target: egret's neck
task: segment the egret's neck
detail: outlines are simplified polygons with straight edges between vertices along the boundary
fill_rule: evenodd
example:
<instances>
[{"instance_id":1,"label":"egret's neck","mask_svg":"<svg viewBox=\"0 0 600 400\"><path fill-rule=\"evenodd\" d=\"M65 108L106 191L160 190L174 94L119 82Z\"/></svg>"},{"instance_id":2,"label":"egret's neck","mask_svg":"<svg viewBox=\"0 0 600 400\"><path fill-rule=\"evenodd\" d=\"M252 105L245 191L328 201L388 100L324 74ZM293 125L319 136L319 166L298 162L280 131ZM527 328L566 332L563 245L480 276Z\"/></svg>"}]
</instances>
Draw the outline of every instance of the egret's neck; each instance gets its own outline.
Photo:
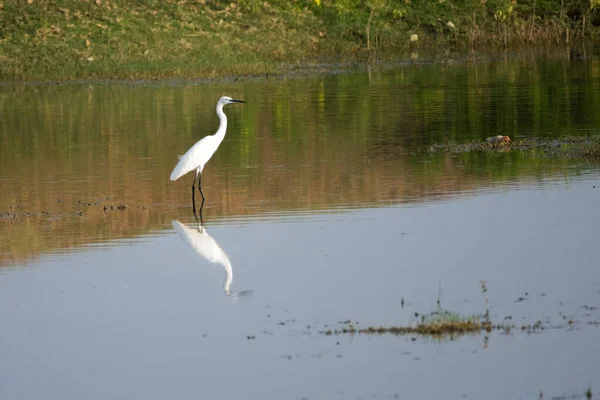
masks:
<instances>
[{"instance_id":1,"label":"egret's neck","mask_svg":"<svg viewBox=\"0 0 600 400\"><path fill-rule=\"evenodd\" d=\"M218 129L214 136L218 138L220 143L222 141L225 135L227 127L227 118L223 111L223 104L218 104L216 108L216 112L219 118L220 122L219 128Z\"/></svg>"}]
</instances>

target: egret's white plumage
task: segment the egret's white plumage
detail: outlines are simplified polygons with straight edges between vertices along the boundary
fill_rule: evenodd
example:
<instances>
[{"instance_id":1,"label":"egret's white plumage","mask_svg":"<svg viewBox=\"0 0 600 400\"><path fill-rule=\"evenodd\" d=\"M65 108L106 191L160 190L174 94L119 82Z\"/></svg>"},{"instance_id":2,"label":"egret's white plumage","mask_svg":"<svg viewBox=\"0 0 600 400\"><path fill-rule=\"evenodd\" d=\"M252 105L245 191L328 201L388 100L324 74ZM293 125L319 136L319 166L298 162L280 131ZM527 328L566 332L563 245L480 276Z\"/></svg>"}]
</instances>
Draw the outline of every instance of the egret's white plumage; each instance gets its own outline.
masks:
<instances>
[{"instance_id":1,"label":"egret's white plumage","mask_svg":"<svg viewBox=\"0 0 600 400\"><path fill-rule=\"evenodd\" d=\"M182 157L181 155L179 161L170 175L170 180L174 181L178 179L182 176L193 170L198 169L198 173L202 173L204 166L209 160L217 149L224 137L225 128L220 136L218 136L222 127L227 125L225 116L225 123L220 125L221 126L215 135L206 136L193 145Z\"/></svg>"},{"instance_id":2,"label":"egret's white plumage","mask_svg":"<svg viewBox=\"0 0 600 400\"><path fill-rule=\"evenodd\" d=\"M223 111L224 105L234 103L246 103L240 100L235 100L227 96L223 96L218 101L216 107L216 112L220 120L220 124L216 133L205 137L201 139L196 143L182 156L172 172L169 180L174 181L193 170L197 170L197 175L202 173L204 166L208 162L219 146L225 136L227 125L227 118Z\"/></svg>"},{"instance_id":3,"label":"egret's white plumage","mask_svg":"<svg viewBox=\"0 0 600 400\"><path fill-rule=\"evenodd\" d=\"M218 101L216 107L216 112L220 120L220 124L217 132L213 135L206 136L193 145L184 155L180 157L179 161L170 175L170 180L174 181L193 170L196 171L192 188L192 198L194 215L196 215L195 200L195 184L198 180L198 188L202 197L202 205L205 199L202 191L200 178L205 165L210 159L218 148L220 144L224 139L227 127L227 118L223 111L223 107L227 104L236 103L245 103L245 101L235 100L227 96L223 96Z\"/></svg>"}]
</instances>

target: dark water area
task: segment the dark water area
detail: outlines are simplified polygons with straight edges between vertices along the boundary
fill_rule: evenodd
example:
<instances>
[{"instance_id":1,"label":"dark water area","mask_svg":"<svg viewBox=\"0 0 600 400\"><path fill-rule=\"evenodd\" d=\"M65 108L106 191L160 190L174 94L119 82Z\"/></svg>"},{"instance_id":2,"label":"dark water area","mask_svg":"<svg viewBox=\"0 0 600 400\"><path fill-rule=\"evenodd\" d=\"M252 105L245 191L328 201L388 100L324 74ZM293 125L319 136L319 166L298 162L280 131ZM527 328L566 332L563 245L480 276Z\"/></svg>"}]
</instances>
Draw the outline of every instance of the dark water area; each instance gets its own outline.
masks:
<instances>
[{"instance_id":1,"label":"dark water area","mask_svg":"<svg viewBox=\"0 0 600 400\"><path fill-rule=\"evenodd\" d=\"M600 135L600 63L595 59L585 62L541 58L480 63L407 65L392 70L211 83L68 84L0 87L0 378L0 399L58 398L342 398L541 398L584 395L585 390L600 388L597 338L600 321L600 263L597 243L600 232L600 166L589 161L552 158L515 151L454 153L426 151L430 145L481 140L500 133L514 139ZM481 316L488 306L492 322L512 324L514 329L432 339L415 335L325 335L328 330L348 326L402 326L419 323L420 316L441 309L467 318ZM224 108L230 122L225 139L203 172L205 228L199 229L190 209L192 174L172 183L168 178L180 154L219 126L214 103L223 94L249 102ZM538 323L545 329L532 332L520 328Z\"/></svg>"}]
</instances>

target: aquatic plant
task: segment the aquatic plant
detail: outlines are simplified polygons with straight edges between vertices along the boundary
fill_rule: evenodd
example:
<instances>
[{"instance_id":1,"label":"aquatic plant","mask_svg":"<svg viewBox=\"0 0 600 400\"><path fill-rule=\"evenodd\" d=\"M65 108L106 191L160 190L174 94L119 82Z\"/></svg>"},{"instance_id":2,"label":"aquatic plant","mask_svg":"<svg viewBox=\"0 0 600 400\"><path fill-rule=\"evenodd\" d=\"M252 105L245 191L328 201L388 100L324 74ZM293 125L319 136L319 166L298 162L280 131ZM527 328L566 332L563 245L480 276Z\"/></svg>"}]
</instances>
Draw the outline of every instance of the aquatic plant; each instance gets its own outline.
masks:
<instances>
[{"instance_id":1,"label":"aquatic plant","mask_svg":"<svg viewBox=\"0 0 600 400\"><path fill-rule=\"evenodd\" d=\"M485 142L479 141L471 141L460 143L439 143L432 145L427 148L427 152L432 153L443 151L457 154L461 154L475 152L512 152L519 153L525 157L536 157L548 159L583 159L596 162L600 161L600 135L595 136L577 136L563 137L554 139L532 138L525 138L513 140L511 143L500 147L491 145Z\"/></svg>"},{"instance_id":2,"label":"aquatic plant","mask_svg":"<svg viewBox=\"0 0 600 400\"><path fill-rule=\"evenodd\" d=\"M418 322L409 325L383 326L371 326L364 328L358 328L358 322L346 321L340 329L332 329L322 332L326 335L359 334L381 334L404 335L415 335L439 339L452 339L457 336L471 334L478 334L482 332L500 331L509 335L517 326L513 323L493 323L490 318L488 298L486 294L488 290L486 281L480 281L480 288L485 300L485 314L464 315L445 309L439 303L435 310L427 314L413 313ZM543 321L539 320L532 324L524 324L519 327L521 331L530 334L538 333L546 329ZM489 336L484 336L484 346L487 346ZM570 318L567 326L572 326L575 322ZM505 320L513 320L510 315ZM562 326L552 326L557 328Z\"/></svg>"}]
</instances>

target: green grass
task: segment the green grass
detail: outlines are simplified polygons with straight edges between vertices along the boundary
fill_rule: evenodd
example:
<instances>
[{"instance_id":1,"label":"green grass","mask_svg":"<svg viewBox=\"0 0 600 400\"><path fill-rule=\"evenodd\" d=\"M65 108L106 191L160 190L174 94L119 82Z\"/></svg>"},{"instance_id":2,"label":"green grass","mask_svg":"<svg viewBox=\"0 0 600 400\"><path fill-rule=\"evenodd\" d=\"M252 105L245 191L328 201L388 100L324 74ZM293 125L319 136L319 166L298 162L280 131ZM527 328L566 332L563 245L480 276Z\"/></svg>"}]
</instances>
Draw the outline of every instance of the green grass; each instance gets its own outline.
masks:
<instances>
[{"instance_id":1,"label":"green grass","mask_svg":"<svg viewBox=\"0 0 600 400\"><path fill-rule=\"evenodd\" d=\"M4 24L0 44L0 80L105 78L126 79L179 77L183 78L224 76L270 72L275 70L282 61L293 62L315 54L314 32L310 29L316 22L311 14L295 12L293 8L273 10L267 8L257 15L242 13L238 7L214 8L197 4L148 2L128 3L58 1L60 2L35 2L29 5L5 1L2 16ZM287 46L294 46L293 55Z\"/></svg>"},{"instance_id":2,"label":"green grass","mask_svg":"<svg viewBox=\"0 0 600 400\"><path fill-rule=\"evenodd\" d=\"M46 1L30 0L22 1L9 0L0 3L0 80L149 79L176 78L211 78L228 76L286 72L295 65L318 59L339 61L401 58L420 49L439 49L443 53L455 49L526 44L559 43L599 36L600 14L598 2L539 0L524 1L494 0L483 2L472 0L431 1L427 0L322 0L156 1L82 1L68 0ZM409 36L417 33L419 40L411 44Z\"/></svg>"}]
</instances>

